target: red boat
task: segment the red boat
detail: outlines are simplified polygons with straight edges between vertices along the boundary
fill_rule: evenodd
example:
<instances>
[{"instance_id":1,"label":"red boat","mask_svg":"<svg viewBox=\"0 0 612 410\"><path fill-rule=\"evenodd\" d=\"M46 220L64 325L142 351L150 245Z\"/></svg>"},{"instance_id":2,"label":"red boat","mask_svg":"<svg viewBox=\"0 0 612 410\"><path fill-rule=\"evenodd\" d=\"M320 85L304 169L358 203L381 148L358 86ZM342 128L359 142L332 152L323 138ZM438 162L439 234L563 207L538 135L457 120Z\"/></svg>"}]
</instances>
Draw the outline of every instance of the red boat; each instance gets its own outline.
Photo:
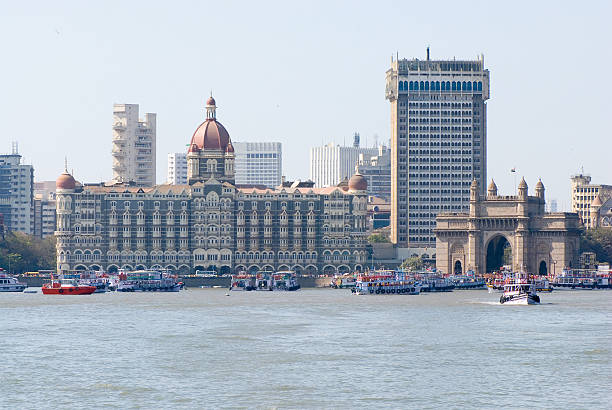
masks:
<instances>
[{"instance_id":1,"label":"red boat","mask_svg":"<svg viewBox=\"0 0 612 410\"><path fill-rule=\"evenodd\" d=\"M61 283L57 282L52 279L51 283L44 284L42 288L42 294L67 295L86 295L94 293L97 289L96 286L80 285L73 280L62 280Z\"/></svg>"}]
</instances>

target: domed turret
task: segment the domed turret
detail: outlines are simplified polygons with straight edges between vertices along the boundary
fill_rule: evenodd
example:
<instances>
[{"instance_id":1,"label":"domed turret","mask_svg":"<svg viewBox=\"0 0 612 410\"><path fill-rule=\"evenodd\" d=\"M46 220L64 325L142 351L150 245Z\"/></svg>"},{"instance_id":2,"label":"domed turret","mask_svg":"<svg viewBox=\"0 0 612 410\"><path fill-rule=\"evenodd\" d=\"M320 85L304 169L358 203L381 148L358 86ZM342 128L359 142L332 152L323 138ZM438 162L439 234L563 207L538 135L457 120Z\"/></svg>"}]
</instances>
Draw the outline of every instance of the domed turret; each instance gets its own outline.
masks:
<instances>
[{"instance_id":1,"label":"domed turret","mask_svg":"<svg viewBox=\"0 0 612 410\"><path fill-rule=\"evenodd\" d=\"M199 150L220 150L225 152L230 141L230 137L229 134L222 124L216 120L216 102L212 96L208 98L206 105L206 120L197 128L192 137L190 145L190 152L193 152L193 145L195 144Z\"/></svg>"},{"instance_id":2,"label":"domed turret","mask_svg":"<svg viewBox=\"0 0 612 410\"><path fill-rule=\"evenodd\" d=\"M349 191L366 191L367 189L367 181L365 177L363 177L358 171L349 179L348 183Z\"/></svg>"},{"instance_id":3,"label":"domed turret","mask_svg":"<svg viewBox=\"0 0 612 410\"><path fill-rule=\"evenodd\" d=\"M491 197L497 196L497 186L494 181L495 180L491 179L491 183L489 184L487 194Z\"/></svg>"},{"instance_id":4,"label":"domed turret","mask_svg":"<svg viewBox=\"0 0 612 410\"><path fill-rule=\"evenodd\" d=\"M75 189L76 186L76 182L72 175L66 170L57 178L56 183L56 189L60 190L71 190Z\"/></svg>"},{"instance_id":5,"label":"domed turret","mask_svg":"<svg viewBox=\"0 0 612 410\"><path fill-rule=\"evenodd\" d=\"M602 206L602 202L600 197L601 196L597 195L591 204L591 208L598 208Z\"/></svg>"},{"instance_id":6,"label":"domed turret","mask_svg":"<svg viewBox=\"0 0 612 410\"><path fill-rule=\"evenodd\" d=\"M518 186L518 198L521 200L526 200L528 195L528 186L523 176Z\"/></svg>"},{"instance_id":7,"label":"domed turret","mask_svg":"<svg viewBox=\"0 0 612 410\"><path fill-rule=\"evenodd\" d=\"M470 189L470 201L478 201L479 199L479 186L478 181L474 178L471 184Z\"/></svg>"},{"instance_id":8,"label":"domed turret","mask_svg":"<svg viewBox=\"0 0 612 410\"><path fill-rule=\"evenodd\" d=\"M535 187L536 196L541 199L544 200L545 198L545 188L540 178L538 181L538 182Z\"/></svg>"}]
</instances>

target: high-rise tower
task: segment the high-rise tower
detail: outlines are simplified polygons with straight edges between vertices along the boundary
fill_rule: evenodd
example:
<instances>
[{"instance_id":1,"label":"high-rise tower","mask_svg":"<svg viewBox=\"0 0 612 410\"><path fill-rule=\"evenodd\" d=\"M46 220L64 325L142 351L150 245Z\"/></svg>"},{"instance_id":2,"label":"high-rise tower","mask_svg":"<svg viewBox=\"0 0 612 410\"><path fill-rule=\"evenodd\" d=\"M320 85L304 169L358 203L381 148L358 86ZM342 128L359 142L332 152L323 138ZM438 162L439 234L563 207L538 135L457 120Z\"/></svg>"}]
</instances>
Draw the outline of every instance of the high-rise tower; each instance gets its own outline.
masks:
<instances>
[{"instance_id":1,"label":"high-rise tower","mask_svg":"<svg viewBox=\"0 0 612 410\"><path fill-rule=\"evenodd\" d=\"M146 113L144 121L139 120L139 106L135 104L113 104L113 146L112 150L113 162L113 181L120 182L134 182L140 186L153 186L156 182L156 113Z\"/></svg>"},{"instance_id":2,"label":"high-rise tower","mask_svg":"<svg viewBox=\"0 0 612 410\"><path fill-rule=\"evenodd\" d=\"M471 180L476 179L482 196L486 187L486 101L489 97L489 72L485 69L483 56L476 60L429 60L429 48L426 60L412 59L392 60L391 67L386 73L386 97L391 104L391 240L401 247L435 247L435 219L438 212L466 212L469 208Z\"/></svg>"}]
</instances>

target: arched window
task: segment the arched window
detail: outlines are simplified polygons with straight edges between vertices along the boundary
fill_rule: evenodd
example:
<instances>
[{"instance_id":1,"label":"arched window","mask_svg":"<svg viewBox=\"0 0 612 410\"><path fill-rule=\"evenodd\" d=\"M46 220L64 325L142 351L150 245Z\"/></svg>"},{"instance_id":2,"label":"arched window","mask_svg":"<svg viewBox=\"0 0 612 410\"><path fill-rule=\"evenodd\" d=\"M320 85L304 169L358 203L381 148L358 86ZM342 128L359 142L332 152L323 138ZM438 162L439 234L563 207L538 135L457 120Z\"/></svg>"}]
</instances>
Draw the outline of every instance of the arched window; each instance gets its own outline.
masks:
<instances>
[{"instance_id":1,"label":"arched window","mask_svg":"<svg viewBox=\"0 0 612 410\"><path fill-rule=\"evenodd\" d=\"M472 86L471 82L467 82L467 91L471 91L472 90Z\"/></svg>"},{"instance_id":2,"label":"arched window","mask_svg":"<svg viewBox=\"0 0 612 410\"><path fill-rule=\"evenodd\" d=\"M399 91L403 91L404 89L404 85L403 81L399 81Z\"/></svg>"},{"instance_id":3,"label":"arched window","mask_svg":"<svg viewBox=\"0 0 612 410\"><path fill-rule=\"evenodd\" d=\"M440 82L438 81L436 81L436 91L439 91L440 89Z\"/></svg>"},{"instance_id":4,"label":"arched window","mask_svg":"<svg viewBox=\"0 0 612 410\"><path fill-rule=\"evenodd\" d=\"M479 81L478 84L478 91L482 91L482 82Z\"/></svg>"},{"instance_id":5,"label":"arched window","mask_svg":"<svg viewBox=\"0 0 612 410\"><path fill-rule=\"evenodd\" d=\"M429 89L429 83L427 80L425 83L424 81L425 90L428 91Z\"/></svg>"},{"instance_id":6,"label":"arched window","mask_svg":"<svg viewBox=\"0 0 612 410\"><path fill-rule=\"evenodd\" d=\"M477 91L477 83L478 82L474 81L472 87L473 91Z\"/></svg>"},{"instance_id":7,"label":"arched window","mask_svg":"<svg viewBox=\"0 0 612 410\"><path fill-rule=\"evenodd\" d=\"M447 81L446 84L446 90L449 91L450 91L451 84L450 81Z\"/></svg>"},{"instance_id":8,"label":"arched window","mask_svg":"<svg viewBox=\"0 0 612 410\"><path fill-rule=\"evenodd\" d=\"M462 91L466 91L466 83L467 82L463 81L461 87L462 87Z\"/></svg>"},{"instance_id":9,"label":"arched window","mask_svg":"<svg viewBox=\"0 0 612 410\"><path fill-rule=\"evenodd\" d=\"M415 82L411 81L409 83L409 90L413 90L414 88L414 83Z\"/></svg>"},{"instance_id":10,"label":"arched window","mask_svg":"<svg viewBox=\"0 0 612 410\"><path fill-rule=\"evenodd\" d=\"M441 90L444 91L445 91L446 87L446 83L443 81L441 84Z\"/></svg>"},{"instance_id":11,"label":"arched window","mask_svg":"<svg viewBox=\"0 0 612 410\"><path fill-rule=\"evenodd\" d=\"M455 91L456 91L456 83L454 80L452 83L452 90Z\"/></svg>"},{"instance_id":12,"label":"arched window","mask_svg":"<svg viewBox=\"0 0 612 410\"><path fill-rule=\"evenodd\" d=\"M422 80L420 83L419 89L421 90L425 90L424 86L424 82Z\"/></svg>"}]
</instances>

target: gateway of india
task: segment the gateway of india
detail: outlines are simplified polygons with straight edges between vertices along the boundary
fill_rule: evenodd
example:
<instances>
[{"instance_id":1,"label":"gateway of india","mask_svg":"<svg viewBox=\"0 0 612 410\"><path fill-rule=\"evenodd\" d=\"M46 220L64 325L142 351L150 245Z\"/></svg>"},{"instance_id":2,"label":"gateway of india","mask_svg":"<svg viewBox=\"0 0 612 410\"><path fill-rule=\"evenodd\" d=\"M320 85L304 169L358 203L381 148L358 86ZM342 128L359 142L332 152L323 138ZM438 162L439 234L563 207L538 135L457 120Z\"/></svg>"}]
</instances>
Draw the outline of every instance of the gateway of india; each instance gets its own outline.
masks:
<instances>
[{"instance_id":1,"label":"gateway of india","mask_svg":"<svg viewBox=\"0 0 612 410\"><path fill-rule=\"evenodd\" d=\"M436 219L436 268L446 273L462 273L473 270L478 275L498 270L504 263L504 252L509 246L511 253L510 264L513 271L521 270L531 273L544 274L559 273L564 267L578 267L579 233L582 226L577 213L545 213L545 187L539 180L535 188L536 196L528 196L528 187L523 177L518 187L518 196L498 196L497 187L492 179L488 188L486 198L481 198L478 184L476 180L471 183L469 213L440 213Z\"/></svg>"},{"instance_id":2,"label":"gateway of india","mask_svg":"<svg viewBox=\"0 0 612 410\"><path fill-rule=\"evenodd\" d=\"M167 269L182 273L191 273L197 270L215 270L220 273L292 270L299 274L338 273L363 270L369 260L366 249L367 181L359 173L333 187L314 188L311 182L284 183L276 189L262 189L257 187L235 185L234 150L228 132L216 119L216 104L212 96L206 101L206 119L193 134L188 150L188 184L139 187L124 183L112 184L80 184L66 171L56 180L57 226L57 272L62 273L78 270L101 270L112 272L122 269Z\"/></svg>"}]
</instances>

